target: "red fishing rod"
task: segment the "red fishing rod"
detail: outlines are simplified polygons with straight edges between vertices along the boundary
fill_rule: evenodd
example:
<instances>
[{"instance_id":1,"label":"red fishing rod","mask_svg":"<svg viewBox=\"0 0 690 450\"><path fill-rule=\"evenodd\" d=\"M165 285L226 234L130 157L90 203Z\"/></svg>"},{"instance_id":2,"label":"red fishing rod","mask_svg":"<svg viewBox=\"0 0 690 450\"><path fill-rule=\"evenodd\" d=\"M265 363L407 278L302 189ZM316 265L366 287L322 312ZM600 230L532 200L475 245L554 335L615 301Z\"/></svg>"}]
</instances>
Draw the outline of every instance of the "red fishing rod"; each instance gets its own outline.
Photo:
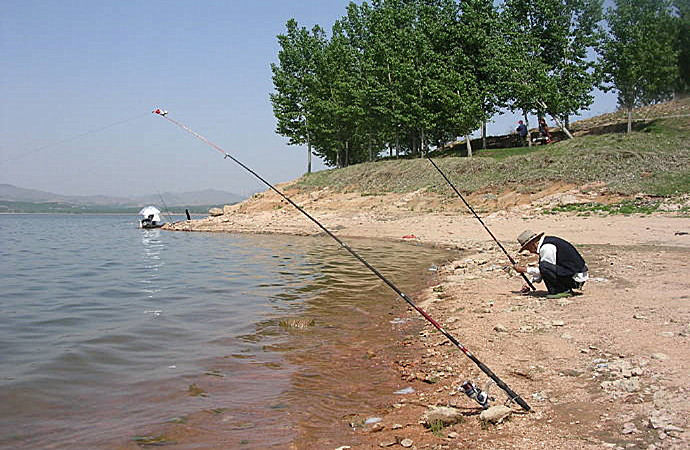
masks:
<instances>
[{"instance_id":1,"label":"red fishing rod","mask_svg":"<svg viewBox=\"0 0 690 450\"><path fill-rule=\"evenodd\" d=\"M157 109L152 112L158 115L188 132L222 154L225 159L230 159L244 169L253 175L309 219L379 278L402 298L405 302L419 313L468 357L507 394L510 400L514 401L527 411L531 409L529 405L453 336L449 333L427 313L413 302L410 298L355 251L308 213L283 193L247 166L215 144L183 124L169 117L167 111Z\"/></svg>"},{"instance_id":2,"label":"red fishing rod","mask_svg":"<svg viewBox=\"0 0 690 450\"><path fill-rule=\"evenodd\" d=\"M426 157L428 160L441 175L454 191L461 199L467 207L481 224L495 242L508 258L511 264L515 266L516 262L501 244L468 202L464 198L456 187L445 174L428 155ZM529 287L534 291L536 288L529 280L524 273L520 274Z\"/></svg>"}]
</instances>

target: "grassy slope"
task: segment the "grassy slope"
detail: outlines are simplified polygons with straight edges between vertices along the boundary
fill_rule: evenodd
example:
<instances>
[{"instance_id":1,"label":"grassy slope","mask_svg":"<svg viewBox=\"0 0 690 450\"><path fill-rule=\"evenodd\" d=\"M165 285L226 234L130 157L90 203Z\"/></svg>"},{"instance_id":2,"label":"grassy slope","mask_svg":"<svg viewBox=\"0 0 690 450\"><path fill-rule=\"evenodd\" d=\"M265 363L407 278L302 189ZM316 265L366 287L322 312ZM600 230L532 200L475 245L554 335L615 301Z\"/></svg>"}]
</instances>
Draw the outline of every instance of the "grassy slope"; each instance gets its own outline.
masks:
<instances>
[{"instance_id":1,"label":"grassy slope","mask_svg":"<svg viewBox=\"0 0 690 450\"><path fill-rule=\"evenodd\" d=\"M664 196L690 193L690 117L650 120L630 135L620 133L584 136L550 145L522 148L479 151L474 158L447 157L434 159L462 192L507 190L529 191L543 182L562 182L578 184L600 181L605 183L610 191L623 194L645 193ZM351 190L369 194L389 192L410 192L425 188L439 193L452 194L440 176L425 159L406 159L359 164L343 169L327 170L307 175L298 180L296 186L304 189L330 187L337 190Z\"/></svg>"}]
</instances>

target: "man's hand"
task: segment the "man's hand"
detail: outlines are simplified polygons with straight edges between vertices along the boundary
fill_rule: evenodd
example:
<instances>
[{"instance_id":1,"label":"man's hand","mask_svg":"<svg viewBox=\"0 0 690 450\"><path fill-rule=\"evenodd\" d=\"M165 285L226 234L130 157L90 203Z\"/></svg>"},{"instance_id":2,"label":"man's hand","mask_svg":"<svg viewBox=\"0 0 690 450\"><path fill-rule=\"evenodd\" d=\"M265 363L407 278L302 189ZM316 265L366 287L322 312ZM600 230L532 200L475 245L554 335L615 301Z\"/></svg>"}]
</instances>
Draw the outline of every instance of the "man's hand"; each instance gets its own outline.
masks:
<instances>
[{"instance_id":1,"label":"man's hand","mask_svg":"<svg viewBox=\"0 0 690 450\"><path fill-rule=\"evenodd\" d=\"M516 272L523 274L527 272L527 270L525 266L521 266L516 264L512 266Z\"/></svg>"}]
</instances>

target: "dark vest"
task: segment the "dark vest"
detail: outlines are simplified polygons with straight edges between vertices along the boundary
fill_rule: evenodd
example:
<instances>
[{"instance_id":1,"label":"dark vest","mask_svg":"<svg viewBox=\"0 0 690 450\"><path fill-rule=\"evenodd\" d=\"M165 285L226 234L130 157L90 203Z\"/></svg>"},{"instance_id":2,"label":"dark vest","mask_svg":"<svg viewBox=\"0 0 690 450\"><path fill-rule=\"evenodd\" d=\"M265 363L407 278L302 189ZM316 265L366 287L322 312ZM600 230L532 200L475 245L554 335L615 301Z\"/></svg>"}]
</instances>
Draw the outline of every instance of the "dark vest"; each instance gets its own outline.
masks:
<instances>
[{"instance_id":1,"label":"dark vest","mask_svg":"<svg viewBox=\"0 0 690 450\"><path fill-rule=\"evenodd\" d=\"M547 244L551 244L555 245L557 250L556 259L557 272L558 276L571 276L577 273L587 271L587 267L583 258L582 257L572 244L560 238L553 236L546 236L543 241L542 245Z\"/></svg>"}]
</instances>

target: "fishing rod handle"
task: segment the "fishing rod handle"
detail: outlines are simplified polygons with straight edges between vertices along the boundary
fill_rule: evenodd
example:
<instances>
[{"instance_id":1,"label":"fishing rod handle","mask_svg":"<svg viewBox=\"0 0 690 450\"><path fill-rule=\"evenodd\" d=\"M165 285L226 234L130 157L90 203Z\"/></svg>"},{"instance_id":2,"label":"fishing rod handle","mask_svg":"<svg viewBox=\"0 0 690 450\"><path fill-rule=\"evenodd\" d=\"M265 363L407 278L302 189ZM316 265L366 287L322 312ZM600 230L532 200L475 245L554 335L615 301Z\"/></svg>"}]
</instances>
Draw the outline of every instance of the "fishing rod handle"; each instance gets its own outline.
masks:
<instances>
[{"instance_id":1,"label":"fishing rod handle","mask_svg":"<svg viewBox=\"0 0 690 450\"><path fill-rule=\"evenodd\" d=\"M453 336L443 329L439 328L440 331L486 374L491 379L507 394L510 400L515 402L526 411L530 411L531 407L490 369L484 364L473 354L466 348Z\"/></svg>"},{"instance_id":2,"label":"fishing rod handle","mask_svg":"<svg viewBox=\"0 0 690 450\"><path fill-rule=\"evenodd\" d=\"M527 284L533 291L536 291L536 288L532 283L527 277L525 274L521 274L521 275L523 279Z\"/></svg>"},{"instance_id":3,"label":"fishing rod handle","mask_svg":"<svg viewBox=\"0 0 690 450\"><path fill-rule=\"evenodd\" d=\"M499 386L503 391L507 393L510 400L515 402L526 411L530 411L531 407L516 393L508 386L496 375L486 366L473 355L470 354L469 356L481 370Z\"/></svg>"}]
</instances>

